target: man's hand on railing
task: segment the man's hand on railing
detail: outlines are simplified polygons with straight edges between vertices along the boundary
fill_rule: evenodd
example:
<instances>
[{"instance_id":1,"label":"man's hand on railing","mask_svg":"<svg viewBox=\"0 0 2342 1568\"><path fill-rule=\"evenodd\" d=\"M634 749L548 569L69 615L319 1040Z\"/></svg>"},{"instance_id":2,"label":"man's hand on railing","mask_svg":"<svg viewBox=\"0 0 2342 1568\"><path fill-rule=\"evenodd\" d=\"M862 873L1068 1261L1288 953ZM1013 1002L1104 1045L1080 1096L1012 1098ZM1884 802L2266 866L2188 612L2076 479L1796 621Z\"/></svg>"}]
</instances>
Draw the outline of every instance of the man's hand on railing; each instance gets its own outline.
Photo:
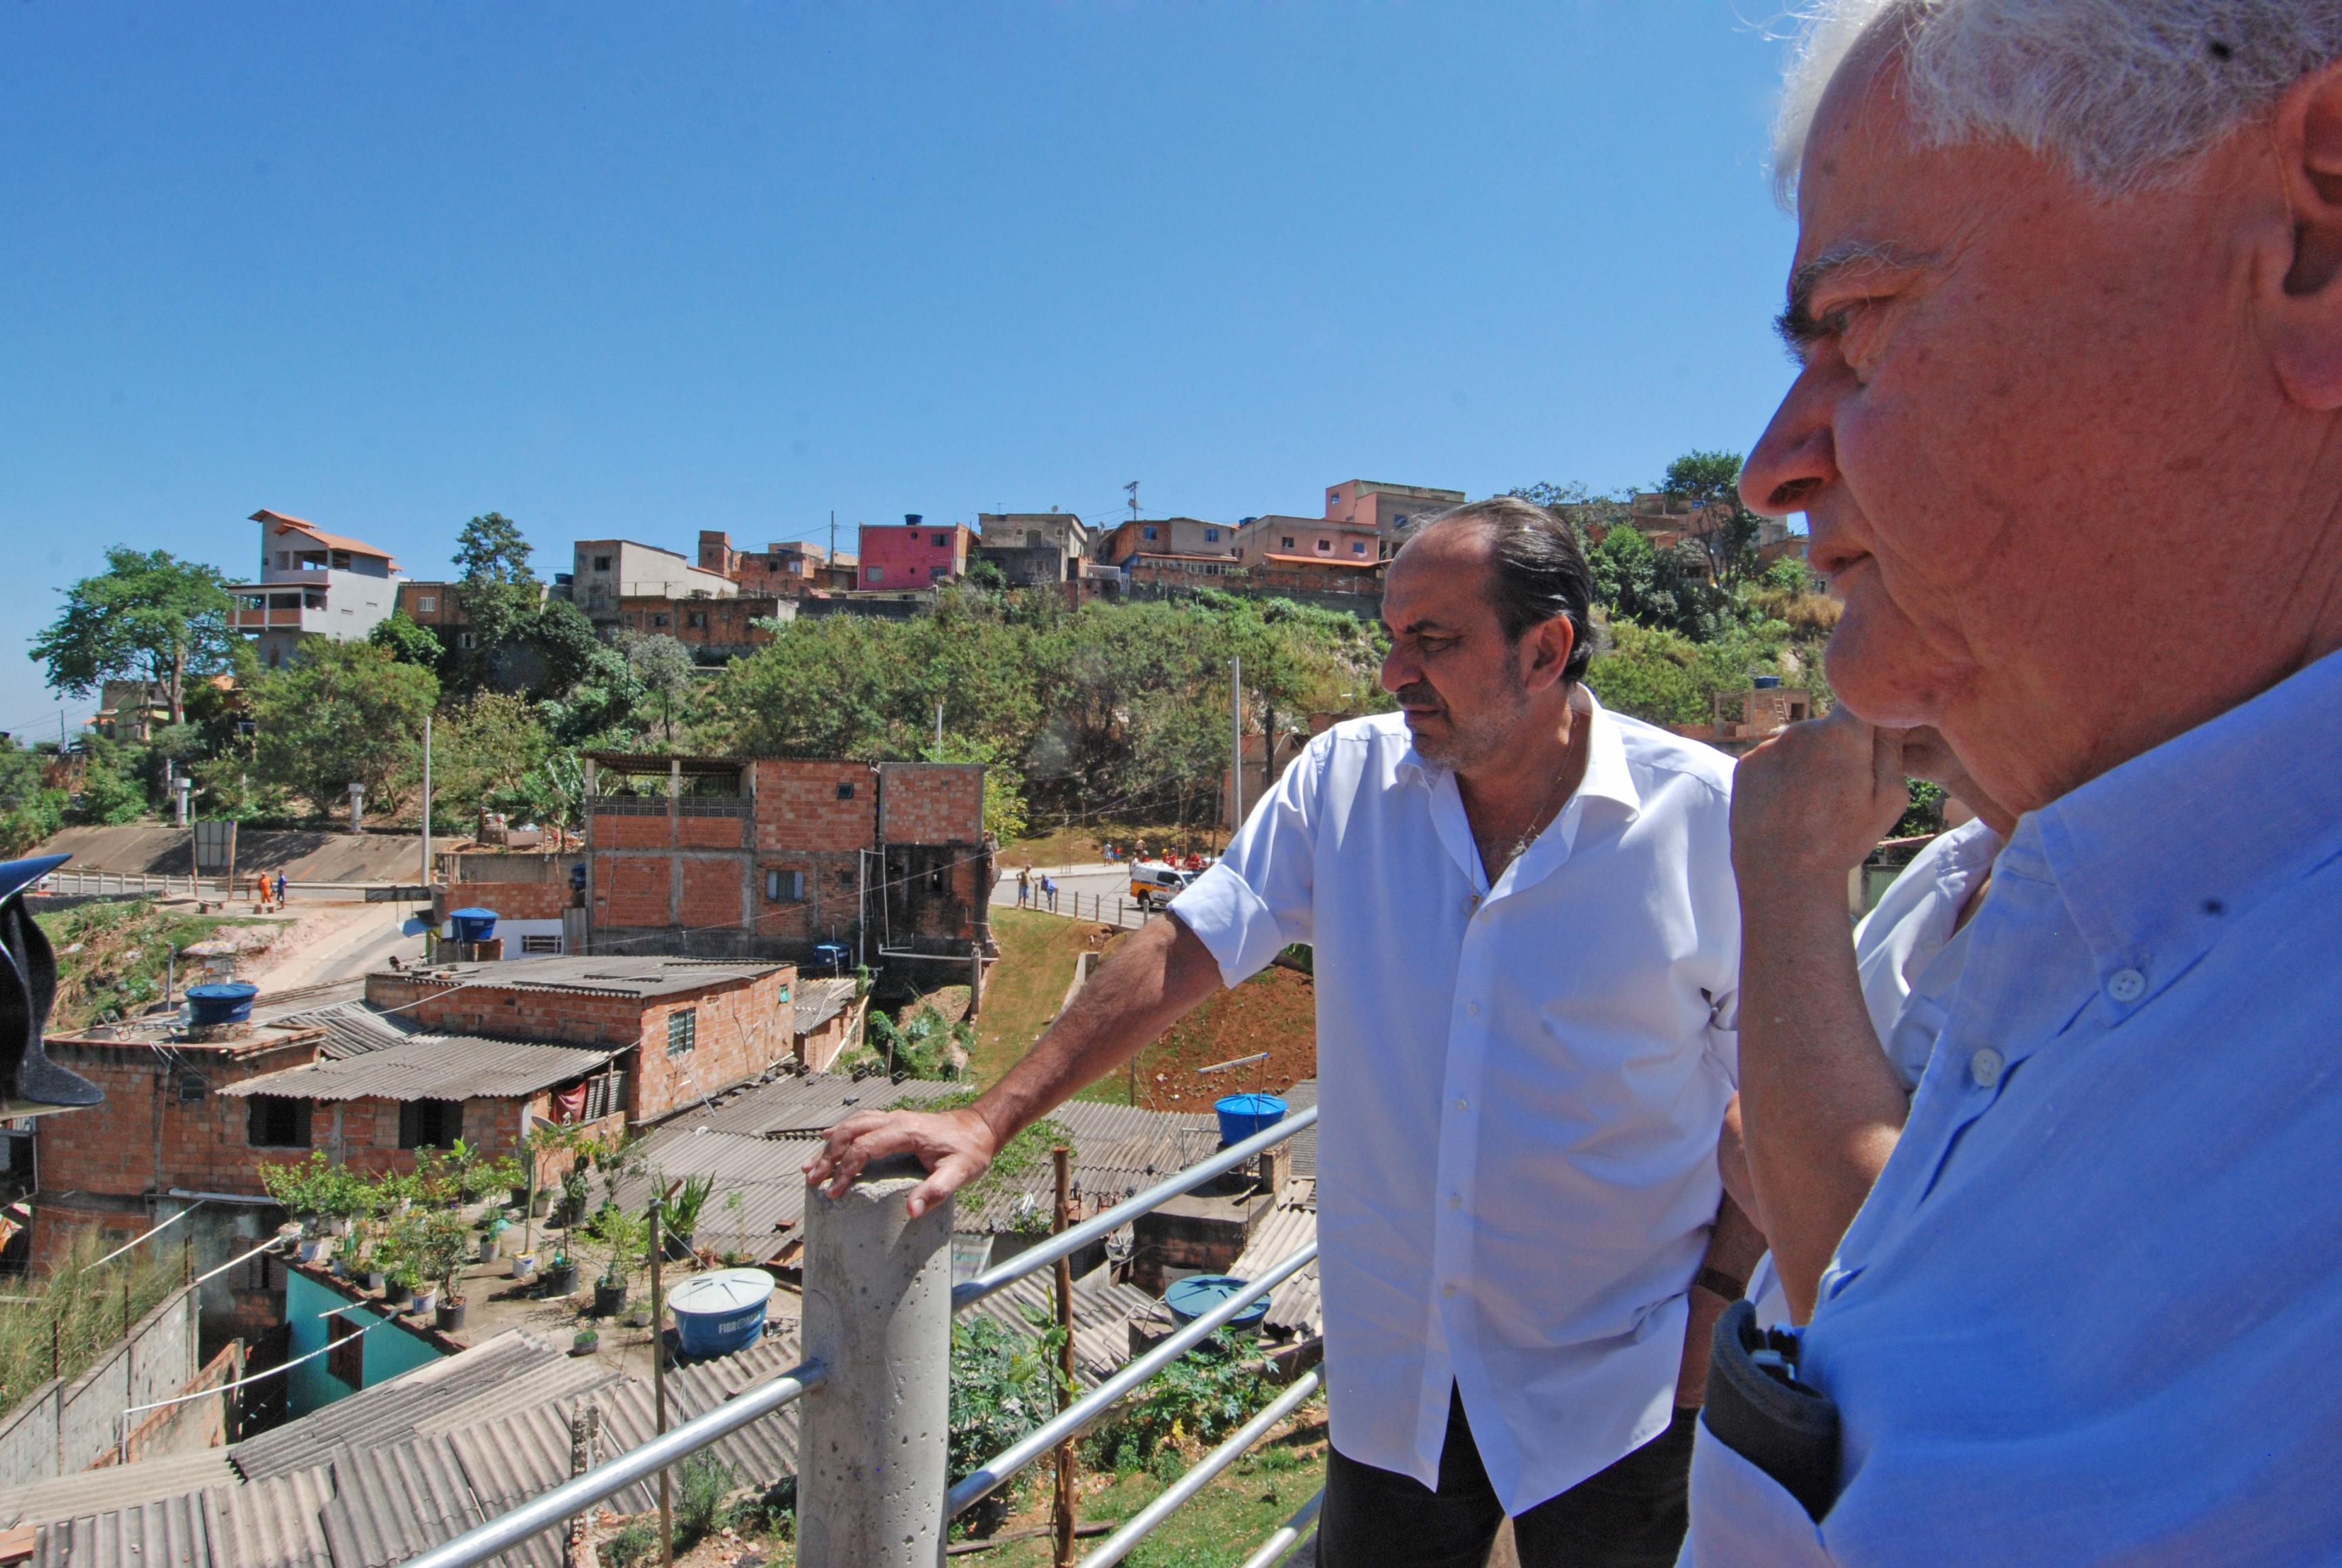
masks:
<instances>
[{"instance_id":1,"label":"man's hand on railing","mask_svg":"<svg viewBox=\"0 0 2342 1568\"><path fill-rule=\"evenodd\" d=\"M999 1144L993 1127L971 1107L939 1113L874 1110L856 1113L824 1133L824 1149L802 1168L810 1183L824 1185L829 1198L842 1197L871 1160L906 1154L916 1156L930 1174L907 1198L907 1212L914 1219L986 1170Z\"/></svg>"}]
</instances>

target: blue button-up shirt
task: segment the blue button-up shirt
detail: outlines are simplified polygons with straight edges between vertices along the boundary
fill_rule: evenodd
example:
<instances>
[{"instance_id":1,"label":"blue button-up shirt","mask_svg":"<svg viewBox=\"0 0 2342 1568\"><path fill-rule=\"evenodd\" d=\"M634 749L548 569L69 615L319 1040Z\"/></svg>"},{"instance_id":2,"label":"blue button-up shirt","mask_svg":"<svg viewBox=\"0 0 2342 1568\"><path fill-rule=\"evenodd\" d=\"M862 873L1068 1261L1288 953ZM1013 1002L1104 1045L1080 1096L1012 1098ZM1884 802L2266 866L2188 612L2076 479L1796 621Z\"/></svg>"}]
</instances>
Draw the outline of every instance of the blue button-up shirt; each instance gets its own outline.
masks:
<instances>
[{"instance_id":1,"label":"blue button-up shirt","mask_svg":"<svg viewBox=\"0 0 2342 1568\"><path fill-rule=\"evenodd\" d=\"M1837 1252L1806 1341L1806 1372L1843 1410L1842 1493L1818 1528L1768 1478L1701 1433L1687 1561L1703 1564L2302 1563L2342 1561L2342 1041L2333 995L2342 944L2342 654L2023 818L1974 924L1967 963L1900 1143Z\"/></svg>"}]
</instances>

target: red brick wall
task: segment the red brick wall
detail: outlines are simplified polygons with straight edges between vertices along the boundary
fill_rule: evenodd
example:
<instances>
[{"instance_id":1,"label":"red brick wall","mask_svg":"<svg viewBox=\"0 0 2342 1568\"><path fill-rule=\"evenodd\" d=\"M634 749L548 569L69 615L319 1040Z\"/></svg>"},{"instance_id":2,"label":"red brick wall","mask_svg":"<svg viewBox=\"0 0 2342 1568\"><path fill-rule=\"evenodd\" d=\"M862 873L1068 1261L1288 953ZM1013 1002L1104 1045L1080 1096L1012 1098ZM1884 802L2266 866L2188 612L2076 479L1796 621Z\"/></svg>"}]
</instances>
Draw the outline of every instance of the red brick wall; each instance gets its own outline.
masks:
<instances>
[{"instance_id":1,"label":"red brick wall","mask_svg":"<svg viewBox=\"0 0 2342 1568\"><path fill-rule=\"evenodd\" d=\"M676 864L682 881L680 906L681 924L695 928L749 924L750 916L742 885L750 869L740 856L716 859L698 858L679 859Z\"/></svg>"},{"instance_id":2,"label":"red brick wall","mask_svg":"<svg viewBox=\"0 0 2342 1568\"><path fill-rule=\"evenodd\" d=\"M890 764L882 765L883 838L889 844L975 844L981 841L983 829L982 766L975 764Z\"/></svg>"},{"instance_id":3,"label":"red brick wall","mask_svg":"<svg viewBox=\"0 0 2342 1568\"><path fill-rule=\"evenodd\" d=\"M558 883L488 883L466 882L433 888L433 921L443 924L450 908L484 907L512 920L557 920L571 904L572 893L565 881Z\"/></svg>"},{"instance_id":4,"label":"red brick wall","mask_svg":"<svg viewBox=\"0 0 2342 1568\"><path fill-rule=\"evenodd\" d=\"M876 846L877 773L866 764L846 761L762 759L753 765L756 815L754 843L757 849L839 853ZM852 786L851 799L836 798L839 785Z\"/></svg>"},{"instance_id":5,"label":"red brick wall","mask_svg":"<svg viewBox=\"0 0 2342 1568\"><path fill-rule=\"evenodd\" d=\"M748 825L743 819L726 816L686 816L679 817L676 825L676 842L685 848L715 849L739 849L746 847L749 842Z\"/></svg>"},{"instance_id":6,"label":"red brick wall","mask_svg":"<svg viewBox=\"0 0 2342 1568\"><path fill-rule=\"evenodd\" d=\"M672 844L671 819L664 814L654 815L595 812L588 820L591 841L595 849L661 848Z\"/></svg>"},{"instance_id":7,"label":"red brick wall","mask_svg":"<svg viewBox=\"0 0 2342 1568\"><path fill-rule=\"evenodd\" d=\"M50 1054L104 1089L107 1099L97 1106L42 1117L35 1122L35 1154L43 1191L129 1194L179 1188L259 1194L258 1162L296 1156L255 1151L248 1145L249 1102L216 1093L225 1084L315 1061L317 1043L258 1053L239 1061L197 1051L185 1052L188 1066L205 1081L202 1098L181 1102L176 1066L143 1046L128 1051L71 1047L51 1042Z\"/></svg>"},{"instance_id":8,"label":"red brick wall","mask_svg":"<svg viewBox=\"0 0 2342 1568\"><path fill-rule=\"evenodd\" d=\"M664 926L670 923L671 864L667 859L603 854L596 857L594 872L594 923L601 926Z\"/></svg>"},{"instance_id":9,"label":"red brick wall","mask_svg":"<svg viewBox=\"0 0 2342 1568\"><path fill-rule=\"evenodd\" d=\"M755 868L756 934L762 937L826 942L835 929L840 940L846 940L857 918L858 856L854 853L778 853L759 856ZM775 901L765 898L767 871L802 873L805 898L797 901Z\"/></svg>"},{"instance_id":10,"label":"red brick wall","mask_svg":"<svg viewBox=\"0 0 2342 1568\"><path fill-rule=\"evenodd\" d=\"M662 1000L644 1012L637 1070L631 1080L632 1113L637 1122L656 1119L764 1070L794 1051L794 1004L781 998L794 994L796 970L785 964L750 984ZM667 1055L669 1017L686 1007L696 1011L695 1048L681 1057Z\"/></svg>"}]
</instances>

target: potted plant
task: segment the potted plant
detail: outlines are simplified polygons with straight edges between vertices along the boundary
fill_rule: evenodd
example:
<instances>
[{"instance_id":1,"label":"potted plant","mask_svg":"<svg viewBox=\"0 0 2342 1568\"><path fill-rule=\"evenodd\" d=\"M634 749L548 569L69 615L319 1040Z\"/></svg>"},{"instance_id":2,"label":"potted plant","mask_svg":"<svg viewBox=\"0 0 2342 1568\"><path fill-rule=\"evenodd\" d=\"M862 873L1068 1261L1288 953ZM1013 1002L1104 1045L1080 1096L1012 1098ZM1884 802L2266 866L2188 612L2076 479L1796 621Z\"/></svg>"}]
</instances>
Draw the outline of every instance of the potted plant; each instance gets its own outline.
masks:
<instances>
[{"instance_id":1,"label":"potted plant","mask_svg":"<svg viewBox=\"0 0 2342 1568\"><path fill-rule=\"evenodd\" d=\"M696 1225L715 1183L712 1176L701 1175L685 1179L666 1203L663 1250L668 1259L677 1262L687 1261L692 1255ZM665 1188L665 1181L655 1179L654 1188Z\"/></svg>"},{"instance_id":2,"label":"potted plant","mask_svg":"<svg viewBox=\"0 0 2342 1568\"><path fill-rule=\"evenodd\" d=\"M578 1270L575 1261L568 1253L566 1242L556 1246L544 1272L545 1293L547 1296L559 1298L572 1295L576 1289Z\"/></svg>"},{"instance_id":3,"label":"potted plant","mask_svg":"<svg viewBox=\"0 0 2342 1568\"><path fill-rule=\"evenodd\" d=\"M573 1228L584 1221L589 1195L589 1175L587 1166L581 1161L565 1171L560 1179L561 1204L556 1222L565 1228Z\"/></svg>"},{"instance_id":4,"label":"potted plant","mask_svg":"<svg viewBox=\"0 0 2342 1568\"><path fill-rule=\"evenodd\" d=\"M469 1250L467 1229L459 1215L446 1209L424 1215L415 1230L411 1243L411 1254L419 1277L414 1303L416 1313L443 1309L443 1303L455 1305L460 1318L462 1301L457 1293L461 1271Z\"/></svg>"},{"instance_id":5,"label":"potted plant","mask_svg":"<svg viewBox=\"0 0 2342 1568\"><path fill-rule=\"evenodd\" d=\"M305 1243L323 1233L328 1186L336 1171L321 1150L315 1150L304 1161L261 1164L259 1172L263 1186L270 1198L291 1213L303 1240L302 1255L304 1262L317 1262Z\"/></svg>"},{"instance_id":6,"label":"potted plant","mask_svg":"<svg viewBox=\"0 0 2342 1568\"><path fill-rule=\"evenodd\" d=\"M600 1316L616 1316L624 1310L627 1299L630 1275L635 1266L643 1260L647 1245L647 1221L609 1202L598 1211L587 1231L605 1260L604 1270L595 1284L595 1313Z\"/></svg>"},{"instance_id":7,"label":"potted plant","mask_svg":"<svg viewBox=\"0 0 2342 1568\"><path fill-rule=\"evenodd\" d=\"M484 1263L492 1263L496 1257L502 1234L509 1228L509 1223L500 1211L491 1210L480 1225L478 1261Z\"/></svg>"},{"instance_id":8,"label":"potted plant","mask_svg":"<svg viewBox=\"0 0 2342 1568\"><path fill-rule=\"evenodd\" d=\"M594 1354L598 1347L598 1329L589 1325L579 1328L573 1336L572 1356L585 1356Z\"/></svg>"},{"instance_id":9,"label":"potted plant","mask_svg":"<svg viewBox=\"0 0 2342 1568\"><path fill-rule=\"evenodd\" d=\"M419 1264L410 1257L401 1256L391 1262L385 1271L387 1285L385 1302L393 1306L403 1307L413 1299L423 1276Z\"/></svg>"}]
</instances>

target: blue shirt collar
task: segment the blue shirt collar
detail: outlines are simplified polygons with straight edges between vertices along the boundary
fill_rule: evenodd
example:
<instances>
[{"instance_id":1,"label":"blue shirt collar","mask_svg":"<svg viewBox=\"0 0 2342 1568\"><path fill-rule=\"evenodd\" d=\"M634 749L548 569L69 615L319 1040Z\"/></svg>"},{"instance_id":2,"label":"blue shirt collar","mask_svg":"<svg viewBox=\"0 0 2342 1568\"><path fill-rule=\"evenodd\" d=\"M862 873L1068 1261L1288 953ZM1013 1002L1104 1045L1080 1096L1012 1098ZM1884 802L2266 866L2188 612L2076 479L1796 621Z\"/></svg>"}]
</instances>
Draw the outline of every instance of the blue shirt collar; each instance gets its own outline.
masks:
<instances>
[{"instance_id":1,"label":"blue shirt collar","mask_svg":"<svg viewBox=\"0 0 2342 1568\"><path fill-rule=\"evenodd\" d=\"M2079 934L2096 955L2101 976L2135 968L2147 983L2138 1001L2163 988L2217 943L2228 919L2342 849L2342 652L2325 657L2244 704L2095 778L2022 819L2010 845L2017 864L2036 861L2057 884Z\"/></svg>"}]
</instances>

